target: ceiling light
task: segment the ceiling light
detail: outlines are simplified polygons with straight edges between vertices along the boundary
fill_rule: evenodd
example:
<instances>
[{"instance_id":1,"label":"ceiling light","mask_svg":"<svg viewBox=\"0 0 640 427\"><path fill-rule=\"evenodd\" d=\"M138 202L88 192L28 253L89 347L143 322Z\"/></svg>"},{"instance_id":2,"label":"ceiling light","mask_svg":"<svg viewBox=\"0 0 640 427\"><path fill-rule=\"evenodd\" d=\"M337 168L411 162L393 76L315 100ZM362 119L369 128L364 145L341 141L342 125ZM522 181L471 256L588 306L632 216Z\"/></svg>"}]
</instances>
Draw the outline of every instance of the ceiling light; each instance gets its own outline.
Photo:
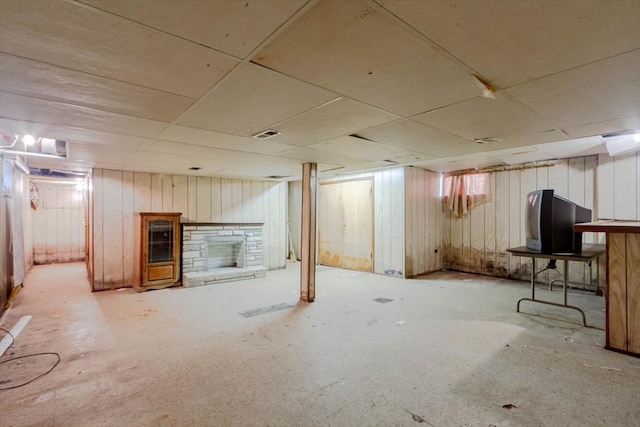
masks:
<instances>
[{"instance_id":1,"label":"ceiling light","mask_svg":"<svg viewBox=\"0 0 640 427\"><path fill-rule=\"evenodd\" d=\"M22 141L27 145L30 145L28 146L35 144L36 140L35 139L32 135L27 134L22 137Z\"/></svg>"},{"instance_id":2,"label":"ceiling light","mask_svg":"<svg viewBox=\"0 0 640 427\"><path fill-rule=\"evenodd\" d=\"M251 136L254 138L262 139L266 139L282 134L279 132L274 130L268 129L253 135Z\"/></svg>"}]
</instances>

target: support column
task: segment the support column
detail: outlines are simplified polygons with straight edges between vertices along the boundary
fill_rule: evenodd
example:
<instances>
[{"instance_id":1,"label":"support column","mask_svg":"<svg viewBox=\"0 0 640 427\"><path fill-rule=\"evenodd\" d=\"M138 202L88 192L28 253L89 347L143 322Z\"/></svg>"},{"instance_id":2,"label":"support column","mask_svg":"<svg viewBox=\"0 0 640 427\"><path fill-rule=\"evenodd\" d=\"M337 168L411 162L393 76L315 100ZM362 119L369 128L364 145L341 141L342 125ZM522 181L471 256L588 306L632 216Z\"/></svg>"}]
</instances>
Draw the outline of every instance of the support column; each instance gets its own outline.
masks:
<instances>
[{"instance_id":1,"label":"support column","mask_svg":"<svg viewBox=\"0 0 640 427\"><path fill-rule=\"evenodd\" d=\"M301 230L301 252L300 257L301 261L300 292L300 300L310 302L314 301L315 297L315 276L316 254L316 205L317 183L317 163L304 163L302 173L302 207Z\"/></svg>"}]
</instances>

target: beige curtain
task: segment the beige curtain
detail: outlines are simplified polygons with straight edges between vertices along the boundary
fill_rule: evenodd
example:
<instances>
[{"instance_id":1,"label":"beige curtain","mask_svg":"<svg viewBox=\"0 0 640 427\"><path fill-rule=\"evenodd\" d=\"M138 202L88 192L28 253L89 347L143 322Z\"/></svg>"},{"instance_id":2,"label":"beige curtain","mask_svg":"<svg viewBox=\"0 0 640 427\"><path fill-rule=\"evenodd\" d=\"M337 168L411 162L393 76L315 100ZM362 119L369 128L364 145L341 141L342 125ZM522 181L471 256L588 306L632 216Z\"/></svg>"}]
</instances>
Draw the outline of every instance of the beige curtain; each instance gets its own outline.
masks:
<instances>
[{"instance_id":1,"label":"beige curtain","mask_svg":"<svg viewBox=\"0 0 640 427\"><path fill-rule=\"evenodd\" d=\"M444 181L443 202L456 217L463 217L469 210L478 205L491 200L490 187L490 177L488 173L479 173L477 174L453 175L446 176Z\"/></svg>"}]
</instances>

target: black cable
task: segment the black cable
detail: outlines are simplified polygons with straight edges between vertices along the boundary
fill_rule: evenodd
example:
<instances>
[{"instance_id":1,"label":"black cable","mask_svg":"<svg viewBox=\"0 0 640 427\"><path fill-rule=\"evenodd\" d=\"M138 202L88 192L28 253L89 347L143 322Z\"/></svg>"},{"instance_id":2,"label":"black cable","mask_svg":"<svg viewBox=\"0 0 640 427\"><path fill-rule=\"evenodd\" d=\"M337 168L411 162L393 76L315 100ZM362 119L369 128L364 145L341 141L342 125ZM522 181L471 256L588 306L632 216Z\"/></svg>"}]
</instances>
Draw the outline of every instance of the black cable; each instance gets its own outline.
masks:
<instances>
[{"instance_id":1,"label":"black cable","mask_svg":"<svg viewBox=\"0 0 640 427\"><path fill-rule=\"evenodd\" d=\"M28 384L46 375L52 371L60 362L61 358L59 354L54 352L43 352L41 353L36 353L19 356L1 361L0 360L0 364L20 359L44 355L53 355L57 357L57 361L55 363L50 369L43 373L21 384L9 387L0 388L0 390L8 390L18 388Z\"/></svg>"},{"instance_id":2,"label":"black cable","mask_svg":"<svg viewBox=\"0 0 640 427\"><path fill-rule=\"evenodd\" d=\"M61 358L59 354L54 352L42 352L40 353L36 353L19 356L3 360L0 360L0 365L9 362L20 359L31 357L46 355L53 355L57 357L57 361L55 363L50 369L43 373L21 384L9 387L0 388L0 390L8 390L18 388L28 384L46 375L52 371L60 362ZM8 346L7 350L12 347L15 342L15 337L11 333L11 332L1 327L0 330L4 332L10 336L12 340L11 345Z\"/></svg>"}]
</instances>

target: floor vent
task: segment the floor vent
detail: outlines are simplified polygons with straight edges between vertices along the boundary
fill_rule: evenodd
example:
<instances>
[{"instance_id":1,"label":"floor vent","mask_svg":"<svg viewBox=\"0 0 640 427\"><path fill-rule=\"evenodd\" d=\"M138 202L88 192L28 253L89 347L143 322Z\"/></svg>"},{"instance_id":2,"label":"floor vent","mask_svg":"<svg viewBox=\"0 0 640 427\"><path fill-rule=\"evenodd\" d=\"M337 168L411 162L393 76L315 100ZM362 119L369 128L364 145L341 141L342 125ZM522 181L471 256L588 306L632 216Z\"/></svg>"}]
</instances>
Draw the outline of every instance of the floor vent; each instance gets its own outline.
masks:
<instances>
[{"instance_id":1,"label":"floor vent","mask_svg":"<svg viewBox=\"0 0 640 427\"><path fill-rule=\"evenodd\" d=\"M393 301L392 299L382 298L377 298L372 300L374 301L382 304L391 302Z\"/></svg>"}]
</instances>

